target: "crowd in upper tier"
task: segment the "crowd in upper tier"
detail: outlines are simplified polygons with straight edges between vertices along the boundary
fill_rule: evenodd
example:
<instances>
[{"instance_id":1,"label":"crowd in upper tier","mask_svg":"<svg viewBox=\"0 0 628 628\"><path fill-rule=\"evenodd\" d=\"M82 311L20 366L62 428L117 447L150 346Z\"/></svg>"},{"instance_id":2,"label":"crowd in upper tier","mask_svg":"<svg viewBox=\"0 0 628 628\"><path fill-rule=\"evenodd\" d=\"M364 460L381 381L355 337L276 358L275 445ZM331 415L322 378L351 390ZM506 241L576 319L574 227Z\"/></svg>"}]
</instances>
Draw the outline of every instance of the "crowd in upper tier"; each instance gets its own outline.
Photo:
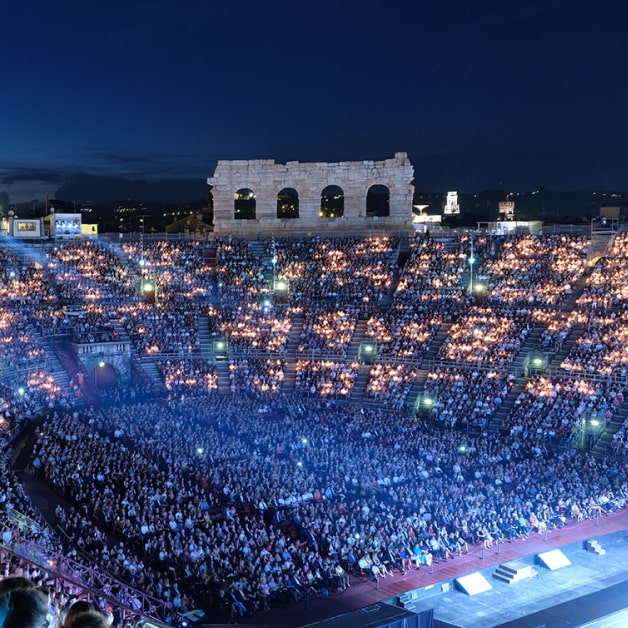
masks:
<instances>
[{"instance_id":1,"label":"crowd in upper tier","mask_svg":"<svg viewBox=\"0 0 628 628\"><path fill-rule=\"evenodd\" d=\"M307 595L344 590L354 576L389 577L503 539L527 535L623 508L628 491L626 466L628 424L623 421L628 336L622 291L628 238L619 233L607 255L591 266L590 242L581 236L560 234L508 236L469 233L445 243L426 237L311 238L250 243L227 237L216 242L61 242L29 259L0 248L0 364L7 377L0 401L0 438L9 452L14 434L36 426L30 469L71 505L56 512L63 536L44 525L15 527L15 512L38 517L11 470L3 468L0 519L10 533L8 542L35 543L95 565L164 606L170 619L202 604L206 612L233 618ZM59 347L127 341L140 365L156 374L149 400L141 390L100 390L100 405L82 405L54 379L52 341ZM524 373L515 360L541 354L553 370ZM605 459L590 454L602 430L616 430ZM74 387L94 385L89 372L77 361Z\"/></svg>"}]
</instances>

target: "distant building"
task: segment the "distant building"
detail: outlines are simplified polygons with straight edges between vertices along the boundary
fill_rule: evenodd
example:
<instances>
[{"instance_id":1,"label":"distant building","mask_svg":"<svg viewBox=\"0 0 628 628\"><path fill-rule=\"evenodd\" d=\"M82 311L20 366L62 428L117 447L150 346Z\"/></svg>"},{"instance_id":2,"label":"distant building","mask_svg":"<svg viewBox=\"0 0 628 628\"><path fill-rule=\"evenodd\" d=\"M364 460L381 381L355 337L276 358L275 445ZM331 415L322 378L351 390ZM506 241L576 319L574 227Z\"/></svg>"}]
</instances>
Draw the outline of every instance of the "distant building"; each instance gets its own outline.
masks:
<instances>
[{"instance_id":1,"label":"distant building","mask_svg":"<svg viewBox=\"0 0 628 628\"><path fill-rule=\"evenodd\" d=\"M460 212L460 207L458 197L458 192L454 191L448 191L447 194L443 213L446 215L459 214Z\"/></svg>"},{"instance_id":2,"label":"distant building","mask_svg":"<svg viewBox=\"0 0 628 628\"><path fill-rule=\"evenodd\" d=\"M509 221L513 221L515 217L515 202L510 200L506 201L500 201L498 207L498 220Z\"/></svg>"}]
</instances>

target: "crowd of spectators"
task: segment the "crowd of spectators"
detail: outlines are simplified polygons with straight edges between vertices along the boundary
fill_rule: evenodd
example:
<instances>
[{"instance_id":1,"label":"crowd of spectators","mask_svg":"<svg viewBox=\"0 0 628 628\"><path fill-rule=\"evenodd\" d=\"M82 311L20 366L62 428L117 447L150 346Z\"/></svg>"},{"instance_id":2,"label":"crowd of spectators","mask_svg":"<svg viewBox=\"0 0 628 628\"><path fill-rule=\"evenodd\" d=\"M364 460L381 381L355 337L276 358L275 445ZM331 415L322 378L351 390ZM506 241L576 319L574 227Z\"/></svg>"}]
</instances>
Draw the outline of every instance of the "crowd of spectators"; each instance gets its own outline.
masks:
<instances>
[{"instance_id":1,"label":"crowd of spectators","mask_svg":"<svg viewBox=\"0 0 628 628\"><path fill-rule=\"evenodd\" d=\"M364 313L371 311L378 302L391 294L397 267L397 258L399 239L389 236L374 236L362 238L334 238L314 237L306 241L283 239L271 242L269 251L276 257L275 273L289 284L291 297L295 304L309 306L312 301L329 301L343 304L348 301L361 308Z\"/></svg>"},{"instance_id":2,"label":"crowd of spectators","mask_svg":"<svg viewBox=\"0 0 628 628\"><path fill-rule=\"evenodd\" d=\"M393 297L395 303L413 306L420 313L443 315L448 321L456 319L458 315L466 309L468 302L467 292L461 289L465 267L465 255L457 250L447 250L444 243L427 238L416 238L409 242L410 257L403 266ZM467 242L459 244L463 248Z\"/></svg>"},{"instance_id":3,"label":"crowd of spectators","mask_svg":"<svg viewBox=\"0 0 628 628\"><path fill-rule=\"evenodd\" d=\"M530 312L527 308L516 308L494 309L486 307L472 306L467 313L452 325L447 336L439 349L437 357L443 360L466 363L480 363L489 366L505 366L509 364L520 349L532 327Z\"/></svg>"},{"instance_id":4,"label":"crowd of spectators","mask_svg":"<svg viewBox=\"0 0 628 628\"><path fill-rule=\"evenodd\" d=\"M347 350L352 340L359 317L359 311L349 307L339 306L333 309L317 307L303 309L303 321L297 353L307 355L311 357L334 356L341 358L346 357Z\"/></svg>"},{"instance_id":5,"label":"crowd of spectators","mask_svg":"<svg viewBox=\"0 0 628 628\"><path fill-rule=\"evenodd\" d=\"M114 342L118 339L119 335L111 318L111 308L97 304L92 303L88 303L81 310L76 312L72 327L72 342L79 343L90 343Z\"/></svg>"},{"instance_id":6,"label":"crowd of spectators","mask_svg":"<svg viewBox=\"0 0 628 628\"><path fill-rule=\"evenodd\" d=\"M21 370L30 370L45 366L46 360L45 349L29 330L29 324L28 311L20 308L0 307L0 359L8 369Z\"/></svg>"},{"instance_id":7,"label":"crowd of spectators","mask_svg":"<svg viewBox=\"0 0 628 628\"><path fill-rule=\"evenodd\" d=\"M378 362L370 369L368 382L366 392L367 397L379 401L385 401L394 408L399 409L403 408L406 402L413 383L418 378L418 372L416 368L410 365L402 364L390 364Z\"/></svg>"},{"instance_id":8,"label":"crowd of spectators","mask_svg":"<svg viewBox=\"0 0 628 628\"><path fill-rule=\"evenodd\" d=\"M276 358L243 358L230 360L229 369L230 392L234 394L243 393L275 394L280 393L285 372L285 360Z\"/></svg>"},{"instance_id":9,"label":"crowd of spectators","mask_svg":"<svg viewBox=\"0 0 628 628\"><path fill-rule=\"evenodd\" d=\"M375 577L449 557L484 541L484 535L526 536L541 526L562 526L574 517L595 516L602 504L623 508L627 489L625 467L567 451L561 453L519 439L503 440L432 428L405 414L352 406L321 405L317 400L296 404L278 396L272 402L245 397L203 397L164 404L142 404L118 408L115 414L94 409L64 414L41 428L34 453L41 463L41 473L53 487L78 506L63 516L62 527L96 561L161 600L192 606L202 591L224 613L240 612L232 597L241 601L245 612L302 596L310 589L340 588L342 580L333 577L338 566L350 574ZM107 544L107 535L125 539L125 545Z\"/></svg>"},{"instance_id":10,"label":"crowd of spectators","mask_svg":"<svg viewBox=\"0 0 628 628\"><path fill-rule=\"evenodd\" d=\"M376 345L379 360L394 359L412 362L419 362L428 349L430 342L438 331L442 322L442 314L430 314L413 305L400 303L392 306L389 310L375 314L368 319L366 324L365 337Z\"/></svg>"},{"instance_id":11,"label":"crowd of spectators","mask_svg":"<svg viewBox=\"0 0 628 628\"><path fill-rule=\"evenodd\" d=\"M587 279L585 289L577 300L577 304L585 309L598 310L625 310L628 304L628 232L621 232L616 235L608 253L598 260L591 274Z\"/></svg>"},{"instance_id":12,"label":"crowd of spectators","mask_svg":"<svg viewBox=\"0 0 628 628\"><path fill-rule=\"evenodd\" d=\"M513 410L504 420L502 428L516 438L536 444L546 443L575 446L575 439L586 435L584 422L596 420L600 427L611 421L613 414L618 408L618 399L623 399L623 392L619 386L608 381L598 381L558 375L552 377L535 375L529 379L523 392L518 395Z\"/></svg>"},{"instance_id":13,"label":"crowd of spectators","mask_svg":"<svg viewBox=\"0 0 628 628\"><path fill-rule=\"evenodd\" d=\"M207 312L209 324L209 330L211 338L228 340L230 351L248 353L263 353L282 354L285 350L292 324L289 309L285 306L263 302L245 302L231 307L227 306L219 308L211 305Z\"/></svg>"},{"instance_id":14,"label":"crowd of spectators","mask_svg":"<svg viewBox=\"0 0 628 628\"><path fill-rule=\"evenodd\" d=\"M191 354L197 351L199 347L199 333L198 320L202 307L197 303L177 300L155 304L148 302L135 302L117 307L116 312L139 355L178 354Z\"/></svg>"},{"instance_id":15,"label":"crowd of spectators","mask_svg":"<svg viewBox=\"0 0 628 628\"><path fill-rule=\"evenodd\" d=\"M82 240L78 242L63 242L47 253L49 258L47 272L52 276L57 298L63 303L77 303L127 299L136 295L139 289L138 278L131 266L116 248L98 240Z\"/></svg>"},{"instance_id":16,"label":"crowd of spectators","mask_svg":"<svg viewBox=\"0 0 628 628\"><path fill-rule=\"evenodd\" d=\"M596 375L625 380L628 376L628 311L623 311L605 313L597 312L587 317L586 331L576 341L566 358L562 361L560 368L577 375Z\"/></svg>"},{"instance_id":17,"label":"crowd of spectators","mask_svg":"<svg viewBox=\"0 0 628 628\"><path fill-rule=\"evenodd\" d=\"M500 408L515 380L514 376L503 371L462 369L458 368L439 367L428 373L422 398L420 402L422 412L426 412L441 424L451 428L475 426L485 433L495 411Z\"/></svg>"},{"instance_id":18,"label":"crowd of spectators","mask_svg":"<svg viewBox=\"0 0 628 628\"><path fill-rule=\"evenodd\" d=\"M356 378L360 369L359 362L341 362L330 360L307 360L299 359L296 365L295 392L299 394L305 394L311 396L334 397L346 398L350 395Z\"/></svg>"},{"instance_id":19,"label":"crowd of spectators","mask_svg":"<svg viewBox=\"0 0 628 628\"><path fill-rule=\"evenodd\" d=\"M532 312L532 318L535 324L543 326L543 330L537 343L536 349L542 353L554 355L560 351L575 326L581 325L585 318L579 311L569 312L564 312L551 309L534 309Z\"/></svg>"},{"instance_id":20,"label":"crowd of spectators","mask_svg":"<svg viewBox=\"0 0 628 628\"><path fill-rule=\"evenodd\" d=\"M575 282L584 274L588 264L589 239L582 235L558 234L527 234L508 238L503 242L495 259L486 261L482 268L482 273L488 280L485 296L493 303L500 303L511 306L558 306L572 293Z\"/></svg>"},{"instance_id":21,"label":"crowd of spectators","mask_svg":"<svg viewBox=\"0 0 628 628\"><path fill-rule=\"evenodd\" d=\"M179 359L173 358L157 362L157 366L167 391L174 394L184 394L191 391L198 392L207 392L216 391L218 387L218 378L215 362L198 358L194 359Z\"/></svg>"},{"instance_id":22,"label":"crowd of spectators","mask_svg":"<svg viewBox=\"0 0 628 628\"><path fill-rule=\"evenodd\" d=\"M250 300L258 300L263 296L269 294L270 286L265 273L265 267L263 261L254 256L249 250L248 242L244 240L238 240L230 237L225 240L220 240L217 244L216 257L217 261L216 272L218 295L221 300L243 302Z\"/></svg>"},{"instance_id":23,"label":"crowd of spectators","mask_svg":"<svg viewBox=\"0 0 628 628\"><path fill-rule=\"evenodd\" d=\"M213 269L206 262L205 254L208 244L194 240L157 240L144 243L141 239L141 242L125 242L122 246L123 252L137 270L138 275L148 280L157 280L160 292L169 297L173 295L180 295L187 299L205 299L212 296L214 287Z\"/></svg>"},{"instance_id":24,"label":"crowd of spectators","mask_svg":"<svg viewBox=\"0 0 628 628\"><path fill-rule=\"evenodd\" d=\"M208 610L234 617L307 595L342 590L350 584L349 574L377 579L425 566L500 539L513 538L624 507L628 484L624 460L600 459L577 451L584 424L594 418L606 426L623 404L624 357L626 331L620 296L595 274L612 275L610 260L599 262L575 314L558 310L586 269L587 241L579 236L464 236L451 248L428 237L274 240L264 243L274 262L254 256L250 244L230 237L216 243L216 291L200 243L61 244L41 267L7 262L20 270L0 292L0 326L9 340L0 344L0 360L7 369L35 358L21 398L14 388L1 398L0 439L9 449L12 432L40 418L30 469L73 505L58 511L58 523L79 556L180 613L203 602ZM114 339L113 321L120 321L140 355L155 355L166 393L151 402L111 393L116 407L72 407L40 359L31 328L69 334L80 343ZM569 341L574 346L561 366L564 375L531 377L509 413L500 415L501 433L486 433L517 378L508 369L534 325L543 329L536 349L555 354ZM228 387L218 396L218 366L201 354L199 318L208 315L210 338L229 342ZM452 323L437 356L443 364L429 368L418 419L411 410L420 361L443 323ZM345 359L359 323L378 352L373 365ZM36 517L14 477L6 468L1 501ZM482 301L464 287L471 252L478 257L472 269L491 284ZM293 362L294 396L282 395L289 340L298 337ZM160 298L151 303L140 295L137 277L159 276ZM269 273L290 283L284 303L273 302ZM369 374L361 380L366 398L383 404L349 404L358 375ZM625 456L627 427L615 434L613 452ZM42 525L35 540L51 547L58 542ZM615 268L622 268L622 237L615 242Z\"/></svg>"}]
</instances>

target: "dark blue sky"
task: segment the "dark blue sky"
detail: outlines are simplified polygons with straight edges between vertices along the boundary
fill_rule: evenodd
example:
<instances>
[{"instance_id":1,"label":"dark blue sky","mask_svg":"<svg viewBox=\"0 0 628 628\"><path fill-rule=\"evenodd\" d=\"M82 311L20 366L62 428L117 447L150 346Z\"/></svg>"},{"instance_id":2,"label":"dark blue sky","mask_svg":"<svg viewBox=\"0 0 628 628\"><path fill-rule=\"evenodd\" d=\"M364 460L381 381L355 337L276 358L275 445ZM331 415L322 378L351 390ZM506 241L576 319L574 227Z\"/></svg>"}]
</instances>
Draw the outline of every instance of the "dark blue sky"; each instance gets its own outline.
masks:
<instances>
[{"instance_id":1,"label":"dark blue sky","mask_svg":"<svg viewBox=\"0 0 628 628\"><path fill-rule=\"evenodd\" d=\"M407 150L415 167L417 189L474 191L494 186L523 191L542 185L559 189L628 189L628 91L625 28L628 6L623 0L433 0L288 1L142 0L24 0L3 4L0 13L2 31L0 129L0 189L16 201L43 198L43 194L81 201L124 197L139 189L145 200L187 200L205 196L205 181L218 159L271 158L282 161L382 159Z\"/></svg>"}]
</instances>

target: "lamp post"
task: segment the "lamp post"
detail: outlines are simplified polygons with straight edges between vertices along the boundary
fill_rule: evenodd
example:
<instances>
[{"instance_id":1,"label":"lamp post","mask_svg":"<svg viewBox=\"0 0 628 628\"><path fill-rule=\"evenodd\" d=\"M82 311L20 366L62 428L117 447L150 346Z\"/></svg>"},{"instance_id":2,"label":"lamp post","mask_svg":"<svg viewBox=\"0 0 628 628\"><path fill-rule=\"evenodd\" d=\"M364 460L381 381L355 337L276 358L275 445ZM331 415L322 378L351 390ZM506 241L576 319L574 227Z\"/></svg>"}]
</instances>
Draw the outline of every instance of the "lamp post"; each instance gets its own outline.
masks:
<instances>
[{"instance_id":1,"label":"lamp post","mask_svg":"<svg viewBox=\"0 0 628 628\"><path fill-rule=\"evenodd\" d=\"M474 251L474 246L473 237L471 234L470 239L470 254L468 260L470 268L470 275L469 292L472 293L473 291L473 267L475 262Z\"/></svg>"},{"instance_id":2,"label":"lamp post","mask_svg":"<svg viewBox=\"0 0 628 628\"><path fill-rule=\"evenodd\" d=\"M276 242L273 235L271 247L272 251L272 255L271 259L273 278L273 293L276 289L276 273L278 260L277 256L276 247Z\"/></svg>"}]
</instances>

